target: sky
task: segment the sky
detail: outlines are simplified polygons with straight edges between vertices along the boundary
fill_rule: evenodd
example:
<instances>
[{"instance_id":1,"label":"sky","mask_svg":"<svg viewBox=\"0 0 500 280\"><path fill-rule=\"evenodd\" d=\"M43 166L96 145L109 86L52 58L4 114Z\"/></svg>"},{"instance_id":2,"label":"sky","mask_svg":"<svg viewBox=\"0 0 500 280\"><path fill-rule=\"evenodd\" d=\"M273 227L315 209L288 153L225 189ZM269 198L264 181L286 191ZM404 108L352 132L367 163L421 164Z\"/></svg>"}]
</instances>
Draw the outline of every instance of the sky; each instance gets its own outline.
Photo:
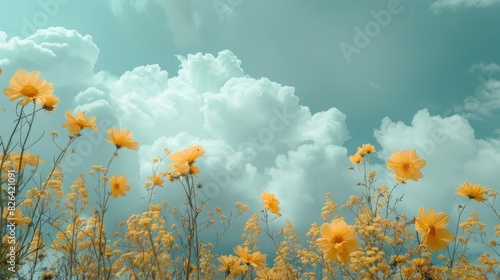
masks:
<instances>
[{"instance_id":1,"label":"sky","mask_svg":"<svg viewBox=\"0 0 500 280\"><path fill-rule=\"evenodd\" d=\"M139 151L122 151L111 172L127 174L133 190L126 197L111 202L113 216L121 220L145 208L143 183L151 172L151 158L161 155L164 146L174 151L201 144L207 152L199 162L205 197L212 199L209 205L231 210L236 200L248 204L252 213L261 210L260 194L264 191L273 192L281 202L283 216L277 226L288 217L303 235L314 219L319 220L325 193L331 192L336 202L342 205L351 194L358 194L356 173L348 171L349 158L362 143L372 143L378 152L372 157L372 168L378 172L379 180L391 186L394 182L384 163L395 150L414 149L427 161L423 179L397 188L396 193L404 196L402 211L414 216L421 205L445 212L456 218L458 205L465 199L454 195L457 186L467 181L500 191L500 40L498 36L500 0L353 1L245 0L89 0L20 0L0 4L0 85L7 86L9 77L19 68L41 71L42 76L53 83L61 102L55 113L39 118L34 135L43 135L38 151L42 158L50 159L54 150L47 132L55 130L64 136L64 111L83 110L96 117L100 133L85 132L76 145L77 152L63 163L68 186L78 173L88 171L92 165L106 163L114 149L106 141L105 129L113 125L129 128L140 145ZM155 196L157 202L166 199L173 205L181 204L182 194L178 185L167 184ZM13 115L1 111L0 135L5 136ZM484 205L472 206L483 212L484 222L494 224ZM241 227L234 230L231 241L240 242ZM0 103L8 112L13 109L4 96Z\"/></svg>"}]
</instances>

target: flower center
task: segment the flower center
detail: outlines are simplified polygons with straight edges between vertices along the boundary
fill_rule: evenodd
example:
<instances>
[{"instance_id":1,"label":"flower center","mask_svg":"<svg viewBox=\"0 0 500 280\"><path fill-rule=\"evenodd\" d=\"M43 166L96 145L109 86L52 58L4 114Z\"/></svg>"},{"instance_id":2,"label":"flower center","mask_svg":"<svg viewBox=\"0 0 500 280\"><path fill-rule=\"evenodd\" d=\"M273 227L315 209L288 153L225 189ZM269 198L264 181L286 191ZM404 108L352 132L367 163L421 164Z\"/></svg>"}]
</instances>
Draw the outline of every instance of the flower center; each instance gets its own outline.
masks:
<instances>
[{"instance_id":1,"label":"flower center","mask_svg":"<svg viewBox=\"0 0 500 280\"><path fill-rule=\"evenodd\" d=\"M429 229L428 233L433 236L435 236L435 230L434 226L430 226Z\"/></svg>"},{"instance_id":2,"label":"flower center","mask_svg":"<svg viewBox=\"0 0 500 280\"><path fill-rule=\"evenodd\" d=\"M35 97L39 92L36 88L31 85L25 85L20 91L20 93L27 97Z\"/></svg>"},{"instance_id":3,"label":"flower center","mask_svg":"<svg viewBox=\"0 0 500 280\"><path fill-rule=\"evenodd\" d=\"M402 164L404 165L402 167L404 170L408 170L410 168L410 164L406 162Z\"/></svg>"},{"instance_id":4,"label":"flower center","mask_svg":"<svg viewBox=\"0 0 500 280\"><path fill-rule=\"evenodd\" d=\"M333 240L334 243L337 244L341 243L343 242L343 238L340 236L335 236Z\"/></svg>"},{"instance_id":5,"label":"flower center","mask_svg":"<svg viewBox=\"0 0 500 280\"><path fill-rule=\"evenodd\" d=\"M113 187L115 189L120 189L120 185L118 184L114 184Z\"/></svg>"}]
</instances>

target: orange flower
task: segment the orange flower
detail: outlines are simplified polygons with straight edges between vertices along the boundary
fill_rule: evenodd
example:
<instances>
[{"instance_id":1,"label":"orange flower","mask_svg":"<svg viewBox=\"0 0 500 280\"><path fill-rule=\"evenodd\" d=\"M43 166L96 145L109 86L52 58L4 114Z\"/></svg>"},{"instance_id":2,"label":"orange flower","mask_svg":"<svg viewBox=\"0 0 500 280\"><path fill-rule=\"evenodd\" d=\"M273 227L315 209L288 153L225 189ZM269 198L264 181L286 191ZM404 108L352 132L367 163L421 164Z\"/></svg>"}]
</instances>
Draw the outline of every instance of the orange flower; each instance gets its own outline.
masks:
<instances>
[{"instance_id":1,"label":"orange flower","mask_svg":"<svg viewBox=\"0 0 500 280\"><path fill-rule=\"evenodd\" d=\"M10 101L20 98L24 98L20 105L24 106L33 100L45 95L51 95L53 91L52 83L47 83L45 79L39 78L40 72L36 71L29 73L22 69L18 69L15 73L11 78L9 82L11 86L4 88L4 94L8 96Z\"/></svg>"},{"instance_id":2,"label":"orange flower","mask_svg":"<svg viewBox=\"0 0 500 280\"><path fill-rule=\"evenodd\" d=\"M395 175L396 181L401 182L409 179L417 181L424 176L419 169L423 168L426 164L426 161L424 159L418 158L417 154L415 150L406 150L402 151L396 151L392 154L391 158L387 160L386 166L391 170L393 170Z\"/></svg>"},{"instance_id":3,"label":"orange flower","mask_svg":"<svg viewBox=\"0 0 500 280\"><path fill-rule=\"evenodd\" d=\"M365 154L369 154L375 152L376 152L375 147L373 145L369 144L363 144L362 147L358 147L358 151L357 154L358 154L362 157L364 157Z\"/></svg>"},{"instance_id":4,"label":"orange flower","mask_svg":"<svg viewBox=\"0 0 500 280\"><path fill-rule=\"evenodd\" d=\"M351 156L349 156L349 161L350 159L351 163L355 163L358 164L362 161L362 157L357 153L355 155Z\"/></svg>"},{"instance_id":5,"label":"orange flower","mask_svg":"<svg viewBox=\"0 0 500 280\"><path fill-rule=\"evenodd\" d=\"M37 101L44 110L49 112L54 111L56 106L58 105L60 101L59 98L54 95L44 95L37 99Z\"/></svg>"},{"instance_id":6,"label":"orange flower","mask_svg":"<svg viewBox=\"0 0 500 280\"><path fill-rule=\"evenodd\" d=\"M204 156L205 150L200 146L191 146L185 150L174 152L176 153L171 153L167 156L173 161L168 166L173 168L173 176L176 177L188 174L189 173L195 175L199 173L198 167L194 165L194 163L198 157Z\"/></svg>"},{"instance_id":7,"label":"orange flower","mask_svg":"<svg viewBox=\"0 0 500 280\"><path fill-rule=\"evenodd\" d=\"M164 180L158 175L154 175L152 180L153 184L159 186L163 186Z\"/></svg>"},{"instance_id":8,"label":"orange flower","mask_svg":"<svg viewBox=\"0 0 500 280\"><path fill-rule=\"evenodd\" d=\"M469 182L465 182L465 183L459 186L457 190L456 194L468 197L469 199L473 199L479 202L483 202L484 200L484 196L487 192L487 191L483 186L479 184L473 185Z\"/></svg>"},{"instance_id":9,"label":"orange flower","mask_svg":"<svg viewBox=\"0 0 500 280\"><path fill-rule=\"evenodd\" d=\"M229 256L220 256L218 259L221 264L219 271L225 272L227 276L228 275L231 274L237 276L239 276L248 270L248 266L244 265L241 265L241 261L240 258L232 255L227 255Z\"/></svg>"},{"instance_id":10,"label":"orange flower","mask_svg":"<svg viewBox=\"0 0 500 280\"><path fill-rule=\"evenodd\" d=\"M39 159L39 156L34 155L30 155L30 153L26 151L25 150L21 158L20 152L14 152L8 155L8 159L12 162L16 171L23 170L24 170L26 163L27 163L32 166L38 166L36 165L41 164L45 161L43 159Z\"/></svg>"},{"instance_id":11,"label":"orange flower","mask_svg":"<svg viewBox=\"0 0 500 280\"><path fill-rule=\"evenodd\" d=\"M436 213L434 209L430 209L427 215L423 206L418 210L418 216L415 222L415 230L424 234L421 237L422 242L430 252L435 252L441 249L446 249L446 244L454 240L454 236L450 231L446 229L446 227L449 221L449 216L442 212Z\"/></svg>"},{"instance_id":12,"label":"orange flower","mask_svg":"<svg viewBox=\"0 0 500 280\"><path fill-rule=\"evenodd\" d=\"M265 192L261 194L261 198L263 202L264 206L264 208L269 210L270 211L274 214L280 215L279 210L280 212L280 206L279 208L280 201L275 198L275 195L267 192Z\"/></svg>"},{"instance_id":13,"label":"orange flower","mask_svg":"<svg viewBox=\"0 0 500 280\"><path fill-rule=\"evenodd\" d=\"M7 207L4 207L3 212L3 219L9 221L7 222L12 222L17 225L21 226L22 228L26 228L26 224L28 224L32 221L30 217L23 217L23 212L18 208L17 208L13 211L9 211Z\"/></svg>"},{"instance_id":14,"label":"orange flower","mask_svg":"<svg viewBox=\"0 0 500 280\"><path fill-rule=\"evenodd\" d=\"M107 130L107 133L110 138L111 139L106 141L115 145L117 149L119 149L123 147L134 150L137 150L139 143L135 141L133 141L132 136L132 132L128 130L125 128L121 130L115 127L111 129Z\"/></svg>"},{"instance_id":15,"label":"orange flower","mask_svg":"<svg viewBox=\"0 0 500 280\"><path fill-rule=\"evenodd\" d=\"M340 261L343 266L349 262L349 254L358 248L358 241L355 235L355 231L353 226L347 225L343 219L334 219L330 225L326 223L322 225L320 230L322 237L317 239L316 243L323 252L325 261L327 262Z\"/></svg>"},{"instance_id":16,"label":"orange flower","mask_svg":"<svg viewBox=\"0 0 500 280\"><path fill-rule=\"evenodd\" d=\"M264 269L257 271L258 280L270 280L279 279L281 278L279 273L276 270L278 269L274 269L270 268L272 269Z\"/></svg>"},{"instance_id":17,"label":"orange flower","mask_svg":"<svg viewBox=\"0 0 500 280\"><path fill-rule=\"evenodd\" d=\"M109 183L111 188L111 195L116 198L120 195L125 197L125 191L129 191L130 190L130 186L126 184L127 180L127 178L123 175L121 175L117 177L113 176L109 179Z\"/></svg>"},{"instance_id":18,"label":"orange flower","mask_svg":"<svg viewBox=\"0 0 500 280\"><path fill-rule=\"evenodd\" d=\"M266 255L264 255L259 252L249 253L248 248L248 247L237 246L234 251L240 258L241 262L242 262L248 266L251 265L254 267L259 266L263 267L265 266L264 262L266 257Z\"/></svg>"},{"instance_id":19,"label":"orange flower","mask_svg":"<svg viewBox=\"0 0 500 280\"><path fill-rule=\"evenodd\" d=\"M82 129L87 128L91 129L97 132L98 132L95 121L95 116L89 117L87 120L86 116L86 112L81 112L79 109L77 112L77 117L73 116L70 110L66 111L65 116L68 121L61 126L63 127L67 127L70 133L75 135L79 134Z\"/></svg>"}]
</instances>

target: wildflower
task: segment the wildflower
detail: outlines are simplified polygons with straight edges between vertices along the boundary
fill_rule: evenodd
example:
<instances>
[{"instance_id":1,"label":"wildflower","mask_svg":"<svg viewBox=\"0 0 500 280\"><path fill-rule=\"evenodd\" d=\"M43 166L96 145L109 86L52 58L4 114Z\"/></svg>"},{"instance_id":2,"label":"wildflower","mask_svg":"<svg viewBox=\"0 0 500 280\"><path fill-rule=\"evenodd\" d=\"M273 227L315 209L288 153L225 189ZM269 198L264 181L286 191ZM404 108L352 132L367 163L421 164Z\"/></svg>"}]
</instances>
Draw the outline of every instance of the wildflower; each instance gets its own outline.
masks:
<instances>
[{"instance_id":1,"label":"wildflower","mask_svg":"<svg viewBox=\"0 0 500 280\"><path fill-rule=\"evenodd\" d=\"M43 159L39 159L39 156L34 155L30 155L29 151L24 151L22 158L19 152L14 152L10 154L9 154L8 158L13 164L16 171L23 170L24 170L26 163L30 164L32 166L38 166L36 165L41 164L45 161Z\"/></svg>"},{"instance_id":2,"label":"wildflower","mask_svg":"<svg viewBox=\"0 0 500 280\"><path fill-rule=\"evenodd\" d=\"M257 279L262 280L268 280L279 279L280 277L278 273L274 269L270 268L272 269L266 269L260 270L256 273L259 278Z\"/></svg>"},{"instance_id":3,"label":"wildflower","mask_svg":"<svg viewBox=\"0 0 500 280\"><path fill-rule=\"evenodd\" d=\"M229 256L220 256L218 259L221 264L219 271L223 271L227 275L231 274L235 276L239 276L248 270L248 267L245 265L241 265L241 261L238 257L231 255L227 255Z\"/></svg>"},{"instance_id":4,"label":"wildflower","mask_svg":"<svg viewBox=\"0 0 500 280\"><path fill-rule=\"evenodd\" d=\"M82 129L87 128L91 129L97 132L98 132L95 121L95 116L89 117L87 120L86 116L86 112L81 112L79 109L77 112L77 117L73 116L70 110L66 111L65 116L68 121L69 122L64 123L62 127L67 127L70 133L74 135L75 135L79 134Z\"/></svg>"},{"instance_id":5,"label":"wildflower","mask_svg":"<svg viewBox=\"0 0 500 280\"><path fill-rule=\"evenodd\" d=\"M388 159L386 164L389 169L394 171L396 180L399 182L402 182L409 179L417 181L424 176L419 169L423 168L426 164L425 160L417 157L417 154L415 150L405 150L403 151L395 151L392 155L390 159Z\"/></svg>"},{"instance_id":6,"label":"wildflower","mask_svg":"<svg viewBox=\"0 0 500 280\"><path fill-rule=\"evenodd\" d=\"M369 173L369 177L370 181L374 181L376 175L376 171L372 171Z\"/></svg>"},{"instance_id":7,"label":"wildflower","mask_svg":"<svg viewBox=\"0 0 500 280\"><path fill-rule=\"evenodd\" d=\"M354 155L349 157L349 161L350 159L351 163L355 163L357 164L361 163L362 159L362 157L357 153Z\"/></svg>"},{"instance_id":8,"label":"wildflower","mask_svg":"<svg viewBox=\"0 0 500 280\"><path fill-rule=\"evenodd\" d=\"M251 265L254 267L258 266L265 267L264 263L266 256L267 255L264 255L259 252L249 253L248 248L248 247L237 246L234 251L240 258L240 260L248 266Z\"/></svg>"},{"instance_id":9,"label":"wildflower","mask_svg":"<svg viewBox=\"0 0 500 280\"><path fill-rule=\"evenodd\" d=\"M473 199L479 202L483 202L484 200L484 196L487 192L487 191L483 186L479 184L473 185L469 182L465 182L465 183L459 186L457 190L456 194L468 197L469 199Z\"/></svg>"},{"instance_id":10,"label":"wildflower","mask_svg":"<svg viewBox=\"0 0 500 280\"><path fill-rule=\"evenodd\" d=\"M364 157L365 154L369 154L375 152L376 152L375 147L373 145L369 144L363 144L362 147L358 147L358 151L357 154L358 154L362 157Z\"/></svg>"},{"instance_id":11,"label":"wildflower","mask_svg":"<svg viewBox=\"0 0 500 280\"><path fill-rule=\"evenodd\" d=\"M194 165L194 163L198 157L204 156L205 150L200 146L192 146L182 151L178 151L173 153L168 154L168 157L173 161L168 165L174 169L173 174L174 172L174 177L185 175L189 173L195 175L199 173L198 167Z\"/></svg>"},{"instance_id":12,"label":"wildflower","mask_svg":"<svg viewBox=\"0 0 500 280\"><path fill-rule=\"evenodd\" d=\"M421 238L422 242L430 252L435 252L441 249L446 249L446 244L453 241L454 237L452 233L445 228L449 221L449 216L442 212L436 213L434 209L430 209L427 215L423 206L418 210L418 216L415 221L415 230L424 234Z\"/></svg>"},{"instance_id":13,"label":"wildflower","mask_svg":"<svg viewBox=\"0 0 500 280\"><path fill-rule=\"evenodd\" d=\"M9 211L7 207L4 207L3 212L2 219L6 220L22 227L22 228L26 228L26 224L28 224L32 221L30 217L23 217L23 212L18 208L12 211L10 209Z\"/></svg>"},{"instance_id":14,"label":"wildflower","mask_svg":"<svg viewBox=\"0 0 500 280\"><path fill-rule=\"evenodd\" d=\"M60 101L59 98L53 95L44 95L37 99L37 101L44 110L49 112L54 111L56 106L58 105Z\"/></svg>"},{"instance_id":15,"label":"wildflower","mask_svg":"<svg viewBox=\"0 0 500 280\"><path fill-rule=\"evenodd\" d=\"M29 73L22 69L18 69L11 78L9 82L11 86L4 88L4 92L9 98L9 102L19 98L25 98L19 105L25 106L31 101L45 95L51 95L53 91L52 83L47 83L45 79L39 78L40 72L36 71Z\"/></svg>"},{"instance_id":16,"label":"wildflower","mask_svg":"<svg viewBox=\"0 0 500 280\"><path fill-rule=\"evenodd\" d=\"M349 262L349 254L358 248L358 241L355 235L355 231L353 226L347 225L343 219L334 219L331 224L323 224L320 230L322 237L317 239L316 243L323 252L324 256L326 262L340 261L344 265Z\"/></svg>"},{"instance_id":17,"label":"wildflower","mask_svg":"<svg viewBox=\"0 0 500 280\"><path fill-rule=\"evenodd\" d=\"M111 195L116 198L120 195L125 197L125 191L129 191L130 190L130 186L126 184L127 178L123 175L121 175L117 177L113 176L109 179L109 183L111 187Z\"/></svg>"},{"instance_id":18,"label":"wildflower","mask_svg":"<svg viewBox=\"0 0 500 280\"><path fill-rule=\"evenodd\" d=\"M111 129L107 130L107 133L110 138L111 139L106 141L115 145L117 149L119 149L123 147L130 149L137 150L139 143L135 141L133 141L132 136L132 132L128 130L125 128L121 130L115 127Z\"/></svg>"},{"instance_id":19,"label":"wildflower","mask_svg":"<svg viewBox=\"0 0 500 280\"><path fill-rule=\"evenodd\" d=\"M163 185L164 181L159 175L155 175L153 176L153 180L152 180L154 185L161 186L163 186L162 183Z\"/></svg>"},{"instance_id":20,"label":"wildflower","mask_svg":"<svg viewBox=\"0 0 500 280\"><path fill-rule=\"evenodd\" d=\"M428 260L421 258L415 258L417 259L413 259L412 262L416 267L422 267L427 265L428 264Z\"/></svg>"},{"instance_id":21,"label":"wildflower","mask_svg":"<svg viewBox=\"0 0 500 280\"><path fill-rule=\"evenodd\" d=\"M47 270L43 272L41 276L41 279L44 280L54 279L55 277L55 272L52 270Z\"/></svg>"},{"instance_id":22,"label":"wildflower","mask_svg":"<svg viewBox=\"0 0 500 280\"><path fill-rule=\"evenodd\" d=\"M280 215L279 214L280 208L279 206L280 202L279 200L275 198L274 194L268 193L269 192L265 192L261 194L261 198L263 202L264 206L264 208L270 211L274 214Z\"/></svg>"}]
</instances>

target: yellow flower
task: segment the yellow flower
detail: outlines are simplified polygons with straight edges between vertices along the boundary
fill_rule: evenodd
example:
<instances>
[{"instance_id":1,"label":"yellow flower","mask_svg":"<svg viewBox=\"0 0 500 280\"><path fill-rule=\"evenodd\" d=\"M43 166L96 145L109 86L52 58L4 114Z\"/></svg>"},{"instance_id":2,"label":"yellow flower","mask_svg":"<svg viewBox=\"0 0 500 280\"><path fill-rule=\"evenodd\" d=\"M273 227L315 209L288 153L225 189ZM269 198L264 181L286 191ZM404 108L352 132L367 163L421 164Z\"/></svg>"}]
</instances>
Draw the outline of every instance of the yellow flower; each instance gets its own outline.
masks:
<instances>
[{"instance_id":1,"label":"yellow flower","mask_svg":"<svg viewBox=\"0 0 500 280\"><path fill-rule=\"evenodd\" d=\"M245 265L241 265L241 261L240 258L232 255L227 255L229 256L220 256L218 259L221 264L219 271L225 272L227 276L228 275L231 274L237 276L239 276L248 270L248 267Z\"/></svg>"},{"instance_id":2,"label":"yellow flower","mask_svg":"<svg viewBox=\"0 0 500 280\"><path fill-rule=\"evenodd\" d=\"M423 168L426 164L426 161L424 159L418 158L417 154L415 150L406 150L402 151L395 151L392 155L390 159L388 159L386 164L389 169L394 171L395 175L396 181L401 182L409 179L417 181L424 176L419 169Z\"/></svg>"},{"instance_id":3,"label":"yellow flower","mask_svg":"<svg viewBox=\"0 0 500 280\"><path fill-rule=\"evenodd\" d=\"M12 211L9 211L7 207L4 207L3 212L3 219L9 221L7 222L12 222L17 225L21 226L22 228L26 228L26 224L28 224L32 221L30 217L23 217L23 212L18 208Z\"/></svg>"},{"instance_id":4,"label":"yellow flower","mask_svg":"<svg viewBox=\"0 0 500 280\"><path fill-rule=\"evenodd\" d=\"M111 188L111 195L116 198L120 195L125 197L125 191L129 191L130 190L130 186L126 184L127 178L123 175L121 175L117 177L113 176L109 179L109 183Z\"/></svg>"},{"instance_id":5,"label":"yellow flower","mask_svg":"<svg viewBox=\"0 0 500 280\"><path fill-rule=\"evenodd\" d=\"M20 105L24 106L33 100L45 95L51 95L53 91L52 83L47 83L45 79L39 78L40 72L36 71L29 73L22 69L18 69L15 73L11 78L9 82L11 86L4 88L4 92L9 98L9 102L19 98L24 98Z\"/></svg>"},{"instance_id":6,"label":"yellow flower","mask_svg":"<svg viewBox=\"0 0 500 280\"><path fill-rule=\"evenodd\" d=\"M362 157L357 153L354 155L349 157L349 160L352 162L350 163L354 163L358 164L362 161Z\"/></svg>"},{"instance_id":7,"label":"yellow flower","mask_svg":"<svg viewBox=\"0 0 500 280\"><path fill-rule=\"evenodd\" d=\"M43 272L41 276L41 279L44 280L54 279L55 277L55 272L52 270L47 270Z\"/></svg>"},{"instance_id":8,"label":"yellow flower","mask_svg":"<svg viewBox=\"0 0 500 280\"><path fill-rule=\"evenodd\" d=\"M173 176L176 177L188 174L189 173L196 175L199 173L198 167L194 165L194 163L198 157L204 156L205 150L200 146L191 146L184 150L168 154L168 156L172 161L168 166L173 168Z\"/></svg>"},{"instance_id":9,"label":"yellow flower","mask_svg":"<svg viewBox=\"0 0 500 280\"><path fill-rule=\"evenodd\" d=\"M483 202L484 200L484 196L487 192L487 191L483 186L479 184L473 185L469 182L465 182L465 183L459 186L457 190L456 194L468 197L469 199L473 199L479 202Z\"/></svg>"},{"instance_id":10,"label":"yellow flower","mask_svg":"<svg viewBox=\"0 0 500 280\"><path fill-rule=\"evenodd\" d=\"M44 95L37 99L37 101L44 110L49 112L54 111L56 106L58 105L60 101L58 97L54 95Z\"/></svg>"},{"instance_id":11,"label":"yellow flower","mask_svg":"<svg viewBox=\"0 0 500 280\"><path fill-rule=\"evenodd\" d=\"M251 265L254 267L258 266L265 267L264 263L266 256L267 255L264 255L259 252L249 253L248 248L248 247L237 246L234 251L240 258L241 262L242 262L248 266Z\"/></svg>"},{"instance_id":12,"label":"yellow flower","mask_svg":"<svg viewBox=\"0 0 500 280\"><path fill-rule=\"evenodd\" d=\"M343 266L349 262L349 254L358 248L358 241L355 235L355 231L353 226L347 225L343 219L334 219L331 224L323 224L320 230L322 237L317 239L316 243L323 252L325 261L327 262L340 261Z\"/></svg>"},{"instance_id":13,"label":"yellow flower","mask_svg":"<svg viewBox=\"0 0 500 280\"><path fill-rule=\"evenodd\" d=\"M257 274L258 280L276 280L281 278L277 272L273 269L262 269L264 270L260 270L255 274Z\"/></svg>"},{"instance_id":14,"label":"yellow flower","mask_svg":"<svg viewBox=\"0 0 500 280\"><path fill-rule=\"evenodd\" d=\"M119 149L123 147L134 150L137 150L139 143L135 141L133 141L132 136L132 132L128 130L125 128L121 130L115 127L111 129L107 130L107 133L110 138L111 139L106 141L115 145L117 149Z\"/></svg>"},{"instance_id":15,"label":"yellow flower","mask_svg":"<svg viewBox=\"0 0 500 280\"><path fill-rule=\"evenodd\" d=\"M34 155L30 155L29 151L24 151L22 158L19 152L14 152L8 155L9 160L13 164L16 171L23 170L24 170L26 163L30 164L31 166L35 166L39 164L41 164L45 161L43 159L39 159L39 156Z\"/></svg>"},{"instance_id":16,"label":"yellow flower","mask_svg":"<svg viewBox=\"0 0 500 280\"><path fill-rule=\"evenodd\" d=\"M159 175L155 175L153 176L153 180L152 180L154 185L161 186L163 186L161 185L165 182L164 181Z\"/></svg>"},{"instance_id":17,"label":"yellow flower","mask_svg":"<svg viewBox=\"0 0 500 280\"><path fill-rule=\"evenodd\" d=\"M81 112L79 109L77 112L77 117L73 116L70 110L66 111L65 116L68 121L61 126L63 127L67 127L70 133L75 135L79 134L82 129L87 128L91 129L97 132L98 132L95 121L95 116L89 117L87 120L86 116L86 112Z\"/></svg>"},{"instance_id":18,"label":"yellow flower","mask_svg":"<svg viewBox=\"0 0 500 280\"><path fill-rule=\"evenodd\" d=\"M365 154L369 154L375 152L376 152L375 147L373 145L369 144L363 144L362 147L358 147L358 151L357 154L358 154L362 157L364 157Z\"/></svg>"},{"instance_id":19,"label":"yellow flower","mask_svg":"<svg viewBox=\"0 0 500 280\"><path fill-rule=\"evenodd\" d=\"M274 214L279 214L280 208L279 206L280 202L280 201L275 198L274 194L268 193L269 192L265 192L261 194L261 198L263 202L264 206L264 208L269 210L270 211Z\"/></svg>"},{"instance_id":20,"label":"yellow flower","mask_svg":"<svg viewBox=\"0 0 500 280\"><path fill-rule=\"evenodd\" d=\"M415 222L415 230L424 234L421 237L422 242L430 252L435 252L441 249L446 249L446 244L453 241L454 237L452 233L445 228L449 221L449 216L442 212L436 213L434 209L430 209L427 215L423 206L418 210L418 216Z\"/></svg>"}]
</instances>

